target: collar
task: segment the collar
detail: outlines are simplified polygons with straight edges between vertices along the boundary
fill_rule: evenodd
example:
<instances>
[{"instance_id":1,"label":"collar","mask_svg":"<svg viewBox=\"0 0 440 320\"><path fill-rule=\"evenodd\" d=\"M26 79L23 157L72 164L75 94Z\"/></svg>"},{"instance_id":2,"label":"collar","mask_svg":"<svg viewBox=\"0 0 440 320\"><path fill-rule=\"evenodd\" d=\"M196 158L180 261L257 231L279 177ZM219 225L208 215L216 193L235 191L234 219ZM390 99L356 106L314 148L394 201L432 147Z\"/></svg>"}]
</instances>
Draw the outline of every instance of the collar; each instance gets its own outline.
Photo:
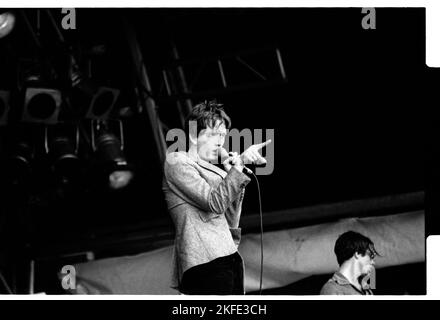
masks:
<instances>
[{"instance_id":1,"label":"collar","mask_svg":"<svg viewBox=\"0 0 440 320\"><path fill-rule=\"evenodd\" d=\"M227 172L212 164L200 158L198 154L193 155L188 152L187 151L187 156L192 160L196 162L196 163L204 168L213 172L219 175L224 179L226 177L227 173Z\"/></svg>"},{"instance_id":2,"label":"collar","mask_svg":"<svg viewBox=\"0 0 440 320\"><path fill-rule=\"evenodd\" d=\"M336 272L335 272L332 278L335 282L341 285L351 285L350 281L343 275L338 271Z\"/></svg>"},{"instance_id":3,"label":"collar","mask_svg":"<svg viewBox=\"0 0 440 320\"><path fill-rule=\"evenodd\" d=\"M340 285L346 286L347 285L352 286L355 290L359 291L343 274L338 271L337 272L336 271L331 279ZM367 284L366 286L362 287L362 290L366 291L370 290L370 288Z\"/></svg>"}]
</instances>

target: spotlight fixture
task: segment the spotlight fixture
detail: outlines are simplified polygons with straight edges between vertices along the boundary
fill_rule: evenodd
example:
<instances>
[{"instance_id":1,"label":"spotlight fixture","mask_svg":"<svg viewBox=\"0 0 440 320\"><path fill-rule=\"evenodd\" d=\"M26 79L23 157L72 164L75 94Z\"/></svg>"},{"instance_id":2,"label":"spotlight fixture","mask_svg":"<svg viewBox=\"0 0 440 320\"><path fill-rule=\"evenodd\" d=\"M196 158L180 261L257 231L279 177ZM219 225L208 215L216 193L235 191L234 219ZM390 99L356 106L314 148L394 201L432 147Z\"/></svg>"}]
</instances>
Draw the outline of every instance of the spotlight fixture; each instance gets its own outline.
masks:
<instances>
[{"instance_id":1,"label":"spotlight fixture","mask_svg":"<svg viewBox=\"0 0 440 320\"><path fill-rule=\"evenodd\" d=\"M34 158L34 147L29 141L22 139L23 140L18 140L10 146L10 147L7 165L7 171L9 178L10 182L14 185L19 185L27 180L31 172L31 168L32 162Z\"/></svg>"},{"instance_id":2,"label":"spotlight fixture","mask_svg":"<svg viewBox=\"0 0 440 320\"><path fill-rule=\"evenodd\" d=\"M96 120L107 120L109 117L113 109L120 94L120 90L99 85L91 78L90 73L87 77L79 67L74 57L71 55L70 66L70 75L72 87L78 90L73 97L74 101L76 100L76 104L82 111L85 105L86 107L84 114L87 119Z\"/></svg>"},{"instance_id":3,"label":"spotlight fixture","mask_svg":"<svg viewBox=\"0 0 440 320\"><path fill-rule=\"evenodd\" d=\"M60 162L67 159L78 159L76 148L72 141L69 137L65 136L58 136L51 140L50 146L55 162Z\"/></svg>"},{"instance_id":4,"label":"spotlight fixture","mask_svg":"<svg viewBox=\"0 0 440 320\"><path fill-rule=\"evenodd\" d=\"M97 139L96 145L98 157L103 161L107 163L113 163L119 167L128 165L124 155L120 140L112 133L104 132L99 135Z\"/></svg>"},{"instance_id":5,"label":"spotlight fixture","mask_svg":"<svg viewBox=\"0 0 440 320\"><path fill-rule=\"evenodd\" d=\"M90 119L101 120L109 119L108 118L115 105L117 99L120 93L120 91L116 89L105 87L99 87L97 91L94 95L90 103L88 110L86 114L86 118Z\"/></svg>"},{"instance_id":6,"label":"spotlight fixture","mask_svg":"<svg viewBox=\"0 0 440 320\"><path fill-rule=\"evenodd\" d=\"M109 174L109 185L111 189L119 189L123 188L129 184L133 177L133 172L129 170L116 170Z\"/></svg>"},{"instance_id":7,"label":"spotlight fixture","mask_svg":"<svg viewBox=\"0 0 440 320\"><path fill-rule=\"evenodd\" d=\"M0 38L2 38L6 36L11 32L14 27L15 23L15 16L13 13L9 12L5 12L0 14Z\"/></svg>"},{"instance_id":8,"label":"spotlight fixture","mask_svg":"<svg viewBox=\"0 0 440 320\"><path fill-rule=\"evenodd\" d=\"M108 173L108 183L110 188L115 189L121 189L129 184L133 177L133 173L127 161L124 152L122 121L118 121L120 125L120 139L106 128L101 130L98 134L96 140L96 144L94 141L94 132L92 139L96 155L98 159L104 166Z\"/></svg>"},{"instance_id":9,"label":"spotlight fixture","mask_svg":"<svg viewBox=\"0 0 440 320\"><path fill-rule=\"evenodd\" d=\"M61 182L68 182L77 177L80 169L80 163L78 155L79 135L79 130L76 126L75 136L75 140L65 132L68 130L58 134L52 138L48 138L48 126L45 129L45 140L46 150L52 162L52 168L56 175L61 178Z\"/></svg>"},{"instance_id":10,"label":"spotlight fixture","mask_svg":"<svg viewBox=\"0 0 440 320\"><path fill-rule=\"evenodd\" d=\"M60 110L62 99L60 91L54 89L44 88L27 88L25 95L24 108L22 116L22 120L26 122L49 124L54 124L58 122L58 118Z\"/></svg>"},{"instance_id":11,"label":"spotlight fixture","mask_svg":"<svg viewBox=\"0 0 440 320\"><path fill-rule=\"evenodd\" d=\"M98 136L96 145L98 158L105 163L109 171L109 180L108 180L110 188L115 189L119 189L127 186L133 177L133 172L129 169L128 164L123 151L120 140L112 133L103 133Z\"/></svg>"}]
</instances>

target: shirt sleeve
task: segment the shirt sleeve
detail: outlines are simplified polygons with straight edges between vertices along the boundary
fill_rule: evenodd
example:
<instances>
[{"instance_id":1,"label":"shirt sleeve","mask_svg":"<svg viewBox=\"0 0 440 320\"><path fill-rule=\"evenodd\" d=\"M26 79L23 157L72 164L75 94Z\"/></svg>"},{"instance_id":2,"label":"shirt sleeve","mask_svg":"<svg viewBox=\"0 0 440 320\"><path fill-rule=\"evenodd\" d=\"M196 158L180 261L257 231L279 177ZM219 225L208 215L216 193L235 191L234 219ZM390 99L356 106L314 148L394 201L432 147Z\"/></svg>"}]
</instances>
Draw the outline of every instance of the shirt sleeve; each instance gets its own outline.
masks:
<instances>
[{"instance_id":1,"label":"shirt sleeve","mask_svg":"<svg viewBox=\"0 0 440 320\"><path fill-rule=\"evenodd\" d=\"M320 295L340 295L343 294L339 292L332 282L327 282L322 288L320 292Z\"/></svg>"}]
</instances>

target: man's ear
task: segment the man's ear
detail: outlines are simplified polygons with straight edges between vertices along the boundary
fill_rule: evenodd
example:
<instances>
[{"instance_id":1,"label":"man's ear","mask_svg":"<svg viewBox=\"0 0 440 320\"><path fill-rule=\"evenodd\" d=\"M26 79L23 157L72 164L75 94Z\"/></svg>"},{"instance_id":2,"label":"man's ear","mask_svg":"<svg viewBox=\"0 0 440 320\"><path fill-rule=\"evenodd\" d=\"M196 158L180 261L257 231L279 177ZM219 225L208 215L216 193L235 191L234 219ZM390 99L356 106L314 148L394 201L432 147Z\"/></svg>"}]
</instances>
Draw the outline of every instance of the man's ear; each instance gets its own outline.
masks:
<instances>
[{"instance_id":1,"label":"man's ear","mask_svg":"<svg viewBox=\"0 0 440 320\"><path fill-rule=\"evenodd\" d=\"M355 259L359 259L361 256L362 255L357 252L355 252L354 257Z\"/></svg>"}]
</instances>

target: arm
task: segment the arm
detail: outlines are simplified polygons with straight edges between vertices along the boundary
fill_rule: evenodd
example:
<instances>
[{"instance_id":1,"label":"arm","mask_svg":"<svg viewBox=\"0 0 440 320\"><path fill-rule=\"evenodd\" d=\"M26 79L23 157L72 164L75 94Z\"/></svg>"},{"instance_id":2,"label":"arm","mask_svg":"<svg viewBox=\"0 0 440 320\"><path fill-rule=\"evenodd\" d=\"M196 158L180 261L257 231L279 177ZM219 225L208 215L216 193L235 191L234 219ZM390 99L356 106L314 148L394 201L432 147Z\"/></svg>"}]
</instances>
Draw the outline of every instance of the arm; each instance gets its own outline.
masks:
<instances>
[{"instance_id":1,"label":"arm","mask_svg":"<svg viewBox=\"0 0 440 320\"><path fill-rule=\"evenodd\" d=\"M228 173L221 183L215 188L211 187L205 179L201 177L197 169L183 156L177 156L175 160L171 163L165 163L165 176L170 186L175 192L203 210L219 214L223 214L240 195L243 189L250 180L246 175L233 168Z\"/></svg>"},{"instance_id":2,"label":"arm","mask_svg":"<svg viewBox=\"0 0 440 320\"><path fill-rule=\"evenodd\" d=\"M236 245L238 247L241 241L241 229L239 225L241 214L243 198L244 198L245 189L243 187L243 189L237 200L233 203L233 207L226 211L226 217L230 230L231 234Z\"/></svg>"},{"instance_id":3,"label":"arm","mask_svg":"<svg viewBox=\"0 0 440 320\"><path fill-rule=\"evenodd\" d=\"M236 200L232 203L232 207L226 212L226 217L230 228L238 228L241 214L243 198L244 198L245 188L243 188L240 194Z\"/></svg>"}]
</instances>

